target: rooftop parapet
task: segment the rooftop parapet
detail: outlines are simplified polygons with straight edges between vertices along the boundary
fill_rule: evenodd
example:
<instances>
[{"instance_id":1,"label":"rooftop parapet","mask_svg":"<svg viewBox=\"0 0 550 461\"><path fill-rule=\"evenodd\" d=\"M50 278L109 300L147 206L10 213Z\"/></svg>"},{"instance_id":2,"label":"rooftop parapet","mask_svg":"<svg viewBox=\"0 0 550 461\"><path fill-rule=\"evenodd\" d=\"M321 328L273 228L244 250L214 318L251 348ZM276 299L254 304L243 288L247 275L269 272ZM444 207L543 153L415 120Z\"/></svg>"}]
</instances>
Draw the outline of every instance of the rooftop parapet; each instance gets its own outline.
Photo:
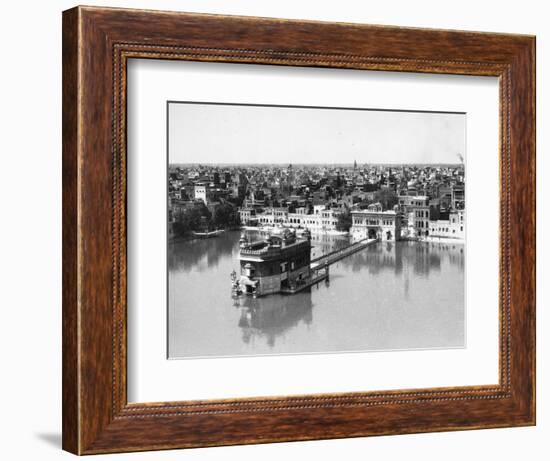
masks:
<instances>
[{"instance_id":1,"label":"rooftop parapet","mask_svg":"<svg viewBox=\"0 0 550 461\"><path fill-rule=\"evenodd\" d=\"M310 245L310 235L307 231L302 238L298 238L295 231L291 229L284 228L273 231L267 238L250 242L244 232L241 236L240 242L240 256L255 256L270 257L280 255L282 251L288 248L293 248L302 245Z\"/></svg>"}]
</instances>

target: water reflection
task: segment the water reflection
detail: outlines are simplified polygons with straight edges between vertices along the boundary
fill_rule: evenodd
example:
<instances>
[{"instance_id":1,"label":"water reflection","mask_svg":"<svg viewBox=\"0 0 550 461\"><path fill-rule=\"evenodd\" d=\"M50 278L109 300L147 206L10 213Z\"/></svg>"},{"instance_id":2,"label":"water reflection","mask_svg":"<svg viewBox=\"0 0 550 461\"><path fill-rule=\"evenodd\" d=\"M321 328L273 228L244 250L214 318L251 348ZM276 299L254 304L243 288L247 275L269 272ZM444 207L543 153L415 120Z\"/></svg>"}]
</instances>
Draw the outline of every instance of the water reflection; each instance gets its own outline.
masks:
<instances>
[{"instance_id":1,"label":"water reflection","mask_svg":"<svg viewBox=\"0 0 550 461\"><path fill-rule=\"evenodd\" d=\"M225 236L222 238L198 239L187 241L174 242L169 244L168 255L168 267L169 271L182 271L199 270L204 271L213 269L217 267L221 259L231 255L238 250L238 243L232 238Z\"/></svg>"},{"instance_id":2,"label":"water reflection","mask_svg":"<svg viewBox=\"0 0 550 461\"><path fill-rule=\"evenodd\" d=\"M169 357L223 356L441 347L459 347L464 345L464 248L462 244L400 242L377 243L331 266L330 286L324 283L295 295L272 295L256 299L249 297L231 298L229 273L238 267L238 246L239 232L228 232L217 238L176 243L169 245ZM321 235L313 235L314 257L345 245L349 242L348 237Z\"/></svg>"},{"instance_id":3,"label":"water reflection","mask_svg":"<svg viewBox=\"0 0 550 461\"><path fill-rule=\"evenodd\" d=\"M367 269L370 274L377 274L383 271L389 271L399 275L405 270L412 270L416 275L428 276L431 271L441 271L442 258L448 258L448 263L462 270L464 268L463 245L459 244L450 244L415 242L388 242L371 246L359 253L355 257L342 260L342 264L354 271L361 271Z\"/></svg>"},{"instance_id":4,"label":"water reflection","mask_svg":"<svg viewBox=\"0 0 550 461\"><path fill-rule=\"evenodd\" d=\"M351 242L351 237L343 235L319 234L312 234L312 240L311 238L312 248L312 259L322 255L338 249L342 248L346 246Z\"/></svg>"},{"instance_id":5,"label":"water reflection","mask_svg":"<svg viewBox=\"0 0 550 461\"><path fill-rule=\"evenodd\" d=\"M301 323L310 326L313 320L311 289L291 296L273 296L257 299L250 297L241 297L235 300L234 304L241 310L238 324L242 332L242 338L245 343L255 342L259 338L265 338L268 346L272 349L276 343L276 338L282 335L286 331Z\"/></svg>"}]
</instances>

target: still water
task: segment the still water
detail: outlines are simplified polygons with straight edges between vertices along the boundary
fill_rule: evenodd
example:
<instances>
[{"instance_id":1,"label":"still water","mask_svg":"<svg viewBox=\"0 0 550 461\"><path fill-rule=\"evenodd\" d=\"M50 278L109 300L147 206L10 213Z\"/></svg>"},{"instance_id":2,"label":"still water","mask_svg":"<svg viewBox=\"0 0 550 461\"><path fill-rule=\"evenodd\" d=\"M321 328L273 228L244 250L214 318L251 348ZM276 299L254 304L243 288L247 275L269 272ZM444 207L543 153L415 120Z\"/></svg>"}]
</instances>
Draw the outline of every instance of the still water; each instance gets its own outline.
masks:
<instances>
[{"instance_id":1,"label":"still water","mask_svg":"<svg viewBox=\"0 0 550 461\"><path fill-rule=\"evenodd\" d=\"M169 293L168 352L170 358L237 356L435 348L464 347L464 245L457 243L423 243L411 242L377 243L330 266L330 281L294 295L271 295L256 299L249 297L232 298L230 274L234 268L239 273L238 250L239 231L226 233L216 238L169 244ZM348 237L321 235L312 235L312 258L348 244Z\"/></svg>"}]
</instances>

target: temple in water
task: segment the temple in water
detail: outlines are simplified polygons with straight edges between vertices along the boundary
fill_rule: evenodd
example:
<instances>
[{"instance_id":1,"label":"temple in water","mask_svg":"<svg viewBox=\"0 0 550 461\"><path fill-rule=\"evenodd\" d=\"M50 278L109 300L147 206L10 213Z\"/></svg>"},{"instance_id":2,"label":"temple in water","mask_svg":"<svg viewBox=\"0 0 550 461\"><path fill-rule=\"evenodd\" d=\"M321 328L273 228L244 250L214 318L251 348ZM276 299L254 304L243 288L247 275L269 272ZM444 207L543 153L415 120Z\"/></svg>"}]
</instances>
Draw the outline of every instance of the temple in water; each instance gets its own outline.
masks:
<instances>
[{"instance_id":1,"label":"temple in water","mask_svg":"<svg viewBox=\"0 0 550 461\"><path fill-rule=\"evenodd\" d=\"M240 277L235 277L234 286L237 292L255 296L262 296L274 293L293 293L309 285L312 281L312 271L310 267L311 259L311 234L306 230L301 236L297 236L296 231L286 228L276 230L263 239L250 241L245 234L241 235L239 252L240 268Z\"/></svg>"}]
</instances>

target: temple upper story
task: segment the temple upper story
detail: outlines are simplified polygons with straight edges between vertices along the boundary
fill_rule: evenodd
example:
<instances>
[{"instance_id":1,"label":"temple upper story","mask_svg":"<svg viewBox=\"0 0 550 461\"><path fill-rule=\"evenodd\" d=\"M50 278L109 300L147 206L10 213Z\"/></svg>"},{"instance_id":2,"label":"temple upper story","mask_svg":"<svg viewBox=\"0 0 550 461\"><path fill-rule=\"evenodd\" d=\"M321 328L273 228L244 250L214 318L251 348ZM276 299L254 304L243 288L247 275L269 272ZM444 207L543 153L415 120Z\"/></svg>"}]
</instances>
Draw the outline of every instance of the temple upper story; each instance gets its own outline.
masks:
<instances>
[{"instance_id":1,"label":"temple upper story","mask_svg":"<svg viewBox=\"0 0 550 461\"><path fill-rule=\"evenodd\" d=\"M244 233L240 240L240 252L239 259L244 260L252 258L256 259L258 258L265 259L284 258L286 254L298 251L310 251L311 247L311 234L306 230L301 237L296 236L296 231L288 228L281 228L273 231L265 238L260 240L250 241Z\"/></svg>"}]
</instances>

